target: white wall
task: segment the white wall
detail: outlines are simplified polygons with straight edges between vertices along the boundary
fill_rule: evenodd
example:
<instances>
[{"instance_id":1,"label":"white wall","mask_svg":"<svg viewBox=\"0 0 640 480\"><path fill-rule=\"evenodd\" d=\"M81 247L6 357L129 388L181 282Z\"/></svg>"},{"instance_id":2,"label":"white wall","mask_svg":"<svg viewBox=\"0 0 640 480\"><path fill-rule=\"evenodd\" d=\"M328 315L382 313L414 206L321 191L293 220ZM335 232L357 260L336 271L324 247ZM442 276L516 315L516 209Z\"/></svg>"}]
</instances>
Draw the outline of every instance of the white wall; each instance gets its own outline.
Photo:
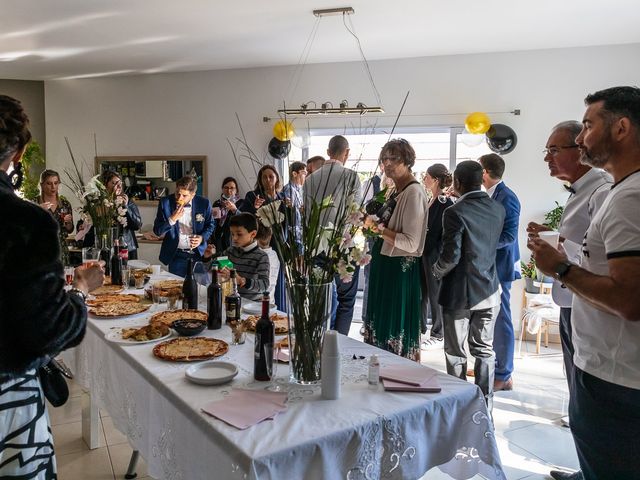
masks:
<instances>
[{"instance_id":1,"label":"white wall","mask_svg":"<svg viewBox=\"0 0 640 480\"><path fill-rule=\"evenodd\" d=\"M493 122L509 124L518 133L518 147L506 157L507 165L505 180L518 194L522 203L520 240L522 253L527 258L524 227L529 220L540 220L543 214L554 206L554 200L564 201L566 194L558 181L549 178L541 153L551 127L562 120L580 119L584 110L583 99L587 93L613 85L636 84L640 75L640 44L619 46L421 58L370 62L371 68L386 111L396 115L407 91L411 92L399 126L462 124L466 113L473 111L498 112L520 108L523 115L491 114ZM275 116L289 84L293 67L267 68L45 82L48 167L62 170L70 164L63 137L69 136L77 156L84 155L92 165L93 133L97 134L99 155L202 154L209 156L209 196L218 195L220 182L225 175L238 175L227 141L240 135L234 113L239 114L249 145L262 155L271 136L272 123L262 123L262 116ZM286 98L288 105L298 105L309 100L338 102L345 97L352 105L359 101L375 104L373 94L360 63L307 65L294 96ZM343 119L312 120L311 127L346 127ZM514 314L518 311L520 294L514 291ZM393 117L383 117L378 126L393 124Z\"/></svg>"}]
</instances>

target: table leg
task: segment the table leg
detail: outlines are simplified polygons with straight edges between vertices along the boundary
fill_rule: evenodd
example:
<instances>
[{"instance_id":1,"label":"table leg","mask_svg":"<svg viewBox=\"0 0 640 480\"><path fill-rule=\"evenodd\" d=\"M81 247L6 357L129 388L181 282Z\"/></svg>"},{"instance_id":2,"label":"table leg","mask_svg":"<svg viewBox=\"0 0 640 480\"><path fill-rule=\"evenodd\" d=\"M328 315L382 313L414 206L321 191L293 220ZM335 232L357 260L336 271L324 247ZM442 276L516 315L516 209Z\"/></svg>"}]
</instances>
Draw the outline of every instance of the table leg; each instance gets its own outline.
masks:
<instances>
[{"instance_id":1,"label":"table leg","mask_svg":"<svg viewBox=\"0 0 640 480\"><path fill-rule=\"evenodd\" d=\"M102 432L102 424L101 424L99 408L93 403L89 392L83 390L82 397L82 437L89 449L95 449L104 446L104 436Z\"/></svg>"}]
</instances>

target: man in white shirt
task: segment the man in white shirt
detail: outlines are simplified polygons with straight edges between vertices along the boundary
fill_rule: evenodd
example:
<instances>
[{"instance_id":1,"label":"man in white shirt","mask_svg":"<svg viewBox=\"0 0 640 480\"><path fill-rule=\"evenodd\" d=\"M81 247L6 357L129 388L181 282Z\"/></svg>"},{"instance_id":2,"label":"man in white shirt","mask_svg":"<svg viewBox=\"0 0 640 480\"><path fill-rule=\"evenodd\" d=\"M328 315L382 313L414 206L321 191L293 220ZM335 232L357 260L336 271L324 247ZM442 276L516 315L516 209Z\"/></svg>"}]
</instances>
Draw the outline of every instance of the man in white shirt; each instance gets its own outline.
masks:
<instances>
[{"instance_id":1,"label":"man in white shirt","mask_svg":"<svg viewBox=\"0 0 640 480\"><path fill-rule=\"evenodd\" d=\"M612 175L615 182L599 210L591 221L582 245L582 258L579 266L570 262L566 254L535 238L530 240L529 245L539 269L546 274L553 274L574 292L571 319L575 366L569 408L570 422L584 479L630 479L640 477L640 443L637 438L640 427L640 297L638 291L640 276L640 90L636 87L614 87L586 96L587 109L583 121L583 128L576 140L585 163L597 168L602 168Z\"/></svg>"}]
</instances>

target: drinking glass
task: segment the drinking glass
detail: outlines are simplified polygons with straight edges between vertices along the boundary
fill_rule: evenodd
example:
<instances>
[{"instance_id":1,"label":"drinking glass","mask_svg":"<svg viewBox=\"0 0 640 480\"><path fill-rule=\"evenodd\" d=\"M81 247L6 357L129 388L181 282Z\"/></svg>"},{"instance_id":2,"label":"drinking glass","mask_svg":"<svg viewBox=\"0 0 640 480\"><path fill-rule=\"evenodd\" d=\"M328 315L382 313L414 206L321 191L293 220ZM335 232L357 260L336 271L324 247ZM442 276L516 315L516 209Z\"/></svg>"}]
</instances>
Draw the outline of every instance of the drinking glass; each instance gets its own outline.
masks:
<instances>
[{"instance_id":1,"label":"drinking glass","mask_svg":"<svg viewBox=\"0 0 640 480\"><path fill-rule=\"evenodd\" d=\"M100 257L100 250L94 247L86 247L82 249L82 258L83 266L90 267L94 263L98 262Z\"/></svg>"},{"instance_id":2,"label":"drinking glass","mask_svg":"<svg viewBox=\"0 0 640 480\"><path fill-rule=\"evenodd\" d=\"M238 321L229 321L226 323L230 326L232 334L231 344L234 345L244 344L246 339L246 333L243 319Z\"/></svg>"},{"instance_id":3,"label":"drinking glass","mask_svg":"<svg viewBox=\"0 0 640 480\"><path fill-rule=\"evenodd\" d=\"M66 266L65 265L64 270L66 285L71 286L73 282L74 274L74 267L70 266Z\"/></svg>"},{"instance_id":4,"label":"drinking glass","mask_svg":"<svg viewBox=\"0 0 640 480\"><path fill-rule=\"evenodd\" d=\"M138 289L144 288L144 286L145 276L143 272L139 271L135 271L133 272L134 284L135 288Z\"/></svg>"},{"instance_id":5,"label":"drinking glass","mask_svg":"<svg viewBox=\"0 0 640 480\"><path fill-rule=\"evenodd\" d=\"M157 305L164 303L167 301L167 297L163 296L164 291L161 287L155 284L152 287L152 295L153 303Z\"/></svg>"},{"instance_id":6,"label":"drinking glass","mask_svg":"<svg viewBox=\"0 0 640 480\"><path fill-rule=\"evenodd\" d=\"M168 306L168 310L176 310L177 308L177 302L179 298L180 300L181 294L181 293L179 289L178 289L173 288L168 291L167 300Z\"/></svg>"},{"instance_id":7,"label":"drinking glass","mask_svg":"<svg viewBox=\"0 0 640 480\"><path fill-rule=\"evenodd\" d=\"M195 247L191 247L191 241L197 238L200 235L191 234L190 236L189 234L190 246L189 252L192 253L193 253L193 248Z\"/></svg>"},{"instance_id":8,"label":"drinking glass","mask_svg":"<svg viewBox=\"0 0 640 480\"><path fill-rule=\"evenodd\" d=\"M125 290L129 289L130 283L130 276L131 270L128 268L123 268L122 271L122 283Z\"/></svg>"},{"instance_id":9,"label":"drinking glass","mask_svg":"<svg viewBox=\"0 0 640 480\"><path fill-rule=\"evenodd\" d=\"M278 392L282 390L281 385L277 383L277 366L280 349L280 345L277 343L275 344L265 344L264 346L265 358L272 358L271 364L267 363L267 375L268 375L270 384L267 388L267 390Z\"/></svg>"}]
</instances>

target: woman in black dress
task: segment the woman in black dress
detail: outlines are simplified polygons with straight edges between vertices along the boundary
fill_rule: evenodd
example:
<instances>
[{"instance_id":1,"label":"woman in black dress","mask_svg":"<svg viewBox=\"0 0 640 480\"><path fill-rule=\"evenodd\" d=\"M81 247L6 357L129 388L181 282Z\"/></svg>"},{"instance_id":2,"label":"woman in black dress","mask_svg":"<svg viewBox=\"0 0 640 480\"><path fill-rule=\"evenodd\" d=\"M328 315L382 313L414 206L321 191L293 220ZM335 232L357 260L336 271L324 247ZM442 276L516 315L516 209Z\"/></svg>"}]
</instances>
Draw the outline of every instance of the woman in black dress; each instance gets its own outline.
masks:
<instances>
[{"instance_id":1,"label":"woman in black dress","mask_svg":"<svg viewBox=\"0 0 640 480\"><path fill-rule=\"evenodd\" d=\"M215 247L219 255L231 245L229 222L234 215L241 213L244 200L238 197L239 191L237 181L232 177L226 177L222 183L222 192L220 198L212 203L212 215L216 222L216 227L210 241Z\"/></svg>"},{"instance_id":2,"label":"woman in black dress","mask_svg":"<svg viewBox=\"0 0 640 480\"><path fill-rule=\"evenodd\" d=\"M430 338L421 341L421 348L425 350L443 348L443 334L442 309L438 302L438 298L441 286L441 280L436 279L432 272L432 267L438 259L442 244L442 218L444 210L453 204L452 200L444 194L444 190L452 185L452 176L445 165L437 163L429 167L423 179L424 186L431 195L428 214L427 232L422 257L421 282L422 290L422 321L421 328L422 334L426 334L428 323L432 324Z\"/></svg>"},{"instance_id":3,"label":"woman in black dress","mask_svg":"<svg viewBox=\"0 0 640 480\"><path fill-rule=\"evenodd\" d=\"M43 208L50 213L57 222L59 226L59 239L61 255L61 259L64 265L69 265L69 253L66 239L68 234L73 232L74 227L72 211L72 207L69 201L59 195L60 175L55 170L46 169L41 173L39 185L40 195L36 198L36 202Z\"/></svg>"}]
</instances>

